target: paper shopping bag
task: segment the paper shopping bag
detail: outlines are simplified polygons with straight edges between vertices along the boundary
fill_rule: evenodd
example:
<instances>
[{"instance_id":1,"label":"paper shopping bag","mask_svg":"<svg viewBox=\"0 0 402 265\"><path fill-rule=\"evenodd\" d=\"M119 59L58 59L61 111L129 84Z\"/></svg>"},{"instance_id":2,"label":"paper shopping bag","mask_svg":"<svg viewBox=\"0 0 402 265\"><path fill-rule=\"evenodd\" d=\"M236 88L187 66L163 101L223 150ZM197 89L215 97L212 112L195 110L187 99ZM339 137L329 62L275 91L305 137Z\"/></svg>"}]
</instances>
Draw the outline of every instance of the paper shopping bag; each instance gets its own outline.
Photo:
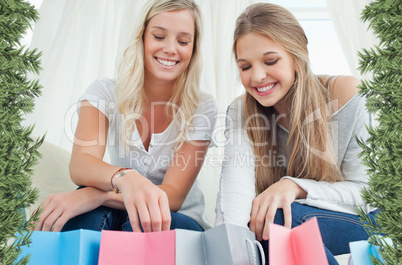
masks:
<instances>
[{"instance_id":1,"label":"paper shopping bag","mask_svg":"<svg viewBox=\"0 0 402 265\"><path fill-rule=\"evenodd\" d=\"M142 233L134 232L112 231L102 231L99 255L99 265L130 265L134 264L139 265L175 265L175 233L174 229L169 231Z\"/></svg>"},{"instance_id":2,"label":"paper shopping bag","mask_svg":"<svg viewBox=\"0 0 402 265\"><path fill-rule=\"evenodd\" d=\"M247 228L229 224L224 224L204 232L204 238L209 264L226 264L230 265L253 264L257 265L258 264L265 263L265 259L262 248L258 248L259 244L255 239L255 234ZM259 256L263 256L260 261Z\"/></svg>"},{"instance_id":3,"label":"paper shopping bag","mask_svg":"<svg viewBox=\"0 0 402 265\"><path fill-rule=\"evenodd\" d=\"M256 265L265 264L265 258L260 259L260 255L263 255L263 250L256 243L254 234L249 229L229 224L225 224L203 232L199 232L181 229L161 232L142 233L114 231L102 231L99 258L99 265L113 265L117 264L122 265L128 264L145 265L203 265L207 264L216 265L238 265L249 264Z\"/></svg>"},{"instance_id":4,"label":"paper shopping bag","mask_svg":"<svg viewBox=\"0 0 402 265\"><path fill-rule=\"evenodd\" d=\"M367 239L362 241L350 242L349 245L351 253L351 257L353 262L353 265L371 265L375 264L371 262L371 257L374 257L378 259L383 262L385 262L384 261L382 257L378 252L378 246L375 246L369 243L368 243Z\"/></svg>"},{"instance_id":5,"label":"paper shopping bag","mask_svg":"<svg viewBox=\"0 0 402 265\"><path fill-rule=\"evenodd\" d=\"M317 220L315 216L299 226L294 228L291 230L283 226L275 224L270 224L269 231L269 260L270 264L281 265L327 265L328 263Z\"/></svg>"},{"instance_id":6,"label":"paper shopping bag","mask_svg":"<svg viewBox=\"0 0 402 265\"><path fill-rule=\"evenodd\" d=\"M65 232L54 232L34 231L31 237L31 243L29 247L25 246L23 247L21 256L28 254L32 255L29 264L30 265L57 264L62 265L69 265L73 264L82 265L96 265L98 262L98 257L101 234L100 232L80 229L82 230L77 230Z\"/></svg>"},{"instance_id":7,"label":"paper shopping bag","mask_svg":"<svg viewBox=\"0 0 402 265\"><path fill-rule=\"evenodd\" d=\"M32 265L47 264L58 264L59 257L60 241L60 233L56 232L50 232L34 231L30 237L31 243L27 246L22 246L22 252L20 257L26 256L28 253L31 256L30 261L28 264Z\"/></svg>"},{"instance_id":8,"label":"paper shopping bag","mask_svg":"<svg viewBox=\"0 0 402 265\"><path fill-rule=\"evenodd\" d=\"M187 264L196 265L203 265L208 264L206 261L206 256L204 243L203 236L203 232L195 231L180 229L175 229L175 261L177 265L183 265Z\"/></svg>"},{"instance_id":9,"label":"paper shopping bag","mask_svg":"<svg viewBox=\"0 0 402 265\"><path fill-rule=\"evenodd\" d=\"M194 265L217 264L233 265L248 264L258 265L265 264L265 259L262 248L258 247L259 243L255 239L255 235L247 228L229 224L224 224L208 230L204 232L199 232L177 229L176 232L176 265L185 265L190 264Z\"/></svg>"}]
</instances>

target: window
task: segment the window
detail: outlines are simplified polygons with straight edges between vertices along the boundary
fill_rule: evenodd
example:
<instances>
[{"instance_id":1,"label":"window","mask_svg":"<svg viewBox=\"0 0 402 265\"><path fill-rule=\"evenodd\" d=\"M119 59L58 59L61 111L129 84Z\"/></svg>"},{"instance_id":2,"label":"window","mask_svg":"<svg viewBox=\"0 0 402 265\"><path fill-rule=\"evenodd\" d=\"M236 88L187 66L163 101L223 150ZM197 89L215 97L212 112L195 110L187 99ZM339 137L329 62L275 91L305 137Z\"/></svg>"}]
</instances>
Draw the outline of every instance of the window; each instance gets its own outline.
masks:
<instances>
[{"instance_id":1,"label":"window","mask_svg":"<svg viewBox=\"0 0 402 265\"><path fill-rule=\"evenodd\" d=\"M330 17L325 0L271 0L270 2L283 6L292 12L299 21L306 33L309 42L308 47L310 55L311 66L314 73L319 74L342 75L352 75L351 71L347 62L336 34L336 32Z\"/></svg>"}]
</instances>

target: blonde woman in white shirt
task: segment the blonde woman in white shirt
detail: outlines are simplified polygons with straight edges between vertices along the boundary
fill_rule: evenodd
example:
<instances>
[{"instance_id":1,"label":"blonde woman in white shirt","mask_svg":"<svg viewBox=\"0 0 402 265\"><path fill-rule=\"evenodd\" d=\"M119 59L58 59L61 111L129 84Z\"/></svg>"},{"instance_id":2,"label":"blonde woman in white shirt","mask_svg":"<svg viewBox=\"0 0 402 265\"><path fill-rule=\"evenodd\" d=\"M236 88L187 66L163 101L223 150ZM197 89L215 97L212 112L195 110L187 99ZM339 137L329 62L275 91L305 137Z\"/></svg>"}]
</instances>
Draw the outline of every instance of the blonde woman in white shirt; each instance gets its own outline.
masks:
<instances>
[{"instance_id":1,"label":"blonde woman in white shirt","mask_svg":"<svg viewBox=\"0 0 402 265\"><path fill-rule=\"evenodd\" d=\"M274 223L283 225L289 228L297 226L313 217L317 217L329 263L338 264L332 256L349 252L348 242L366 239L368 237L355 209L360 206L373 218L372 208L363 201L360 192L362 188L367 187L368 177L359 155L361 149L354 136L358 137L363 141L369 137L366 127L372 120L365 108L365 100L358 93L358 81L355 77L345 76L332 77L315 75L310 71L306 37L304 31L294 16L286 9L277 5L265 3L250 5L239 17L236 24L233 48L242 83L246 90L245 94L233 102L228 109L226 121L226 134L225 154L216 209L216 225L230 223L248 227L255 233L258 240L262 241L268 255L269 224Z\"/></svg>"},{"instance_id":2,"label":"blonde woman in white shirt","mask_svg":"<svg viewBox=\"0 0 402 265\"><path fill-rule=\"evenodd\" d=\"M120 67L118 80L97 80L91 85L80 99L80 112L70 164L71 179L81 188L74 191L52 195L42 204L43 210L35 230L54 231L63 231L77 229L143 231L147 232L181 228L201 231L209 227L204 211L204 198L197 177L208 149L213 142L211 138L217 110L216 102L211 97L200 92L199 83L201 66L200 57L200 43L201 21L199 7L191 0L155 0L147 2L133 39L126 50ZM102 160L107 146L111 159L110 165Z\"/></svg>"}]
</instances>

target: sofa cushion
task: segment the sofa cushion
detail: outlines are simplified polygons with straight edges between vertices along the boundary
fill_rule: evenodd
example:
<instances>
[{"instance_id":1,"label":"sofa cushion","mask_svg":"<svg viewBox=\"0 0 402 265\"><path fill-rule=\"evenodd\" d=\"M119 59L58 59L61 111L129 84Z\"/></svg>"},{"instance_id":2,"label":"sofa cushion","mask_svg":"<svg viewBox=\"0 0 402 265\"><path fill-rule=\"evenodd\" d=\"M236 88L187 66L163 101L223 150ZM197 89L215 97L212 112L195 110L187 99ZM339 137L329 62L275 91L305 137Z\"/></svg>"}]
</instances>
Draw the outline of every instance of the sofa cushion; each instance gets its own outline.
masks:
<instances>
[{"instance_id":1,"label":"sofa cushion","mask_svg":"<svg viewBox=\"0 0 402 265\"><path fill-rule=\"evenodd\" d=\"M33 187L39 188L39 196L35 203L27 209L27 216L30 216L50 194L62 192L76 189L77 187L71 180L69 174L69 164L71 153L48 142L44 141L38 150L42 154L42 158L39 158L39 162L34 168L34 172L32 178Z\"/></svg>"}]
</instances>

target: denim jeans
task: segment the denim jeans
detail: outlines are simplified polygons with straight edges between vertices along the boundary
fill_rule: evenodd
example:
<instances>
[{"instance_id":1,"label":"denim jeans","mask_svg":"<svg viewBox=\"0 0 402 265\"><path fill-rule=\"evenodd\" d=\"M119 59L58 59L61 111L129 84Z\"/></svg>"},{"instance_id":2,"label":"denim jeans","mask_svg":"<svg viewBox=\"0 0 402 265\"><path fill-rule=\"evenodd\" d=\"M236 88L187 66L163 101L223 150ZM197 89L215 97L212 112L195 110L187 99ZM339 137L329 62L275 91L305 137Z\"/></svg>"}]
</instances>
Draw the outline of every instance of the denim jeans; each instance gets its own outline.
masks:
<instances>
[{"instance_id":1,"label":"denim jeans","mask_svg":"<svg viewBox=\"0 0 402 265\"><path fill-rule=\"evenodd\" d=\"M292 220L292 227L295 227L305 222L312 217L316 217L318 222L326 254L330 265L335 265L339 263L334 259L334 255L349 253L349 242L363 240L365 240L369 237L364 228L359 216L350 214L326 210L297 203L293 203L291 206ZM278 209L274 221L277 224L284 225L283 209ZM265 251L267 262L268 265L268 241L263 241L262 243ZM370 218L373 219L376 211L369 214Z\"/></svg>"},{"instance_id":2,"label":"denim jeans","mask_svg":"<svg viewBox=\"0 0 402 265\"><path fill-rule=\"evenodd\" d=\"M98 231L107 230L132 231L127 212L124 210L119 210L111 208L105 206L101 206L91 211L75 217L69 220L63 227L62 231L69 231L79 229L86 229ZM194 220L187 216L179 213L171 212L171 224L170 229L184 229L198 231L204 231L202 227L196 222Z\"/></svg>"}]
</instances>

